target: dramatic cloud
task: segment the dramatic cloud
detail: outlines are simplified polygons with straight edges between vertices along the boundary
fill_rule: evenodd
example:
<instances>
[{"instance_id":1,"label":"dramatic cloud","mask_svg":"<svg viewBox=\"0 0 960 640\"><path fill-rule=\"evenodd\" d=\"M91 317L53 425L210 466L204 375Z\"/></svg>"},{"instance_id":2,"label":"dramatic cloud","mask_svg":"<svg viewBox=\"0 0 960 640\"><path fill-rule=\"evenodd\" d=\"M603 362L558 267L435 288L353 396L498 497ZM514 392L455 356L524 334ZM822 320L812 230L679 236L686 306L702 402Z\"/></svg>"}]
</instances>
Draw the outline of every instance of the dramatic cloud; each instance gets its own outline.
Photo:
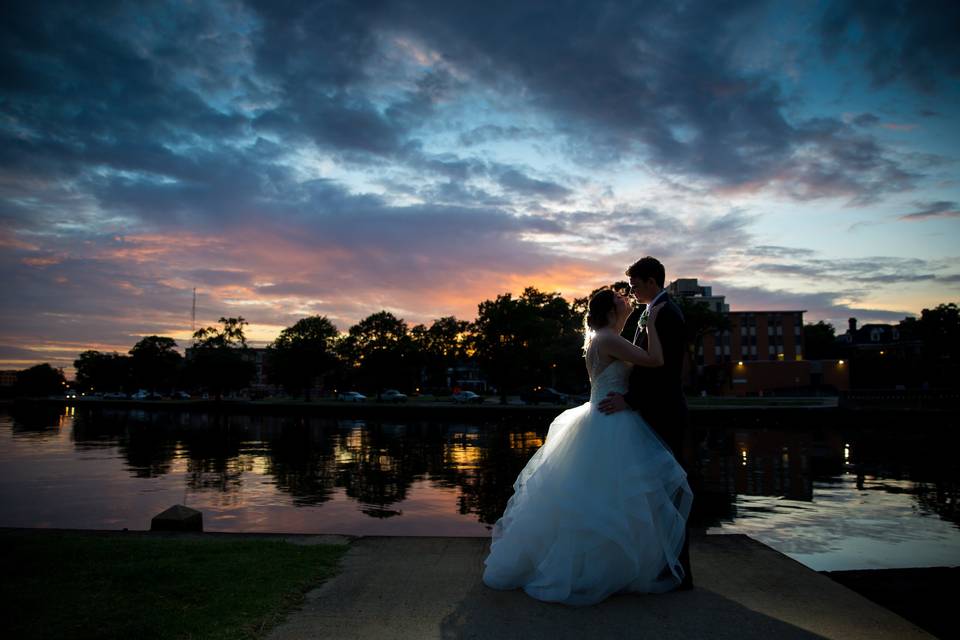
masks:
<instances>
[{"instance_id":1,"label":"dramatic cloud","mask_svg":"<svg viewBox=\"0 0 960 640\"><path fill-rule=\"evenodd\" d=\"M901 80L919 91L932 92L946 82L953 82L960 77L960 45L956 36L957 27L960 22L960 6L949 0L876 0L870 3L848 2L832 2L821 20L822 50L830 60L845 52L853 53L869 74L874 85L880 86Z\"/></svg>"}]
</instances>

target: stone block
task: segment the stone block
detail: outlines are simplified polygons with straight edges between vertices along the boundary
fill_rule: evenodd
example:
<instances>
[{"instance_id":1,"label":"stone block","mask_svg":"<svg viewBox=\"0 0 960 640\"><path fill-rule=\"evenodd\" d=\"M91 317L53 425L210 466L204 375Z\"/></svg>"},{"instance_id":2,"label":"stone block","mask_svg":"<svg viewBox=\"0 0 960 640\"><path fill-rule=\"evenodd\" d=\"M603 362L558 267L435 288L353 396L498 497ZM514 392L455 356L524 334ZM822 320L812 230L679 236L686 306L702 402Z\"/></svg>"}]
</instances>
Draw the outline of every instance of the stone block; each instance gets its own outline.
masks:
<instances>
[{"instance_id":1,"label":"stone block","mask_svg":"<svg viewBox=\"0 0 960 640\"><path fill-rule=\"evenodd\" d=\"M151 522L151 531L181 531L194 532L203 531L202 516L202 512L179 504L173 506L154 517Z\"/></svg>"}]
</instances>

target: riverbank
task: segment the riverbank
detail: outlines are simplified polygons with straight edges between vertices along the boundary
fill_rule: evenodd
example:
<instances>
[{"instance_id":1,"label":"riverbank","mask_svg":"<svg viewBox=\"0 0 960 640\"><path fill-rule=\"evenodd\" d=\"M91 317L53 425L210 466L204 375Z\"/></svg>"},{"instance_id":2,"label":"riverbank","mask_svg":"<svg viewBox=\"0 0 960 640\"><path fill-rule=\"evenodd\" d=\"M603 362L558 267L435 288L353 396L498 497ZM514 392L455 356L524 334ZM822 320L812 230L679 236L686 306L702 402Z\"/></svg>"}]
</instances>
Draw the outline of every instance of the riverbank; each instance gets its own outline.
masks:
<instances>
[{"instance_id":1,"label":"riverbank","mask_svg":"<svg viewBox=\"0 0 960 640\"><path fill-rule=\"evenodd\" d=\"M573 405L525 405L516 401L505 405L495 402L466 405L440 401L413 401L405 403L387 403L381 402L347 403L327 399L309 402L285 400L246 401L242 400L143 400L84 398L70 400L46 399L0 400L0 406L31 405L80 409L124 409L157 412L183 412L228 415L290 416L361 420L434 420L468 422L534 421L547 422ZM913 407L845 407L836 405L836 398L699 398L690 398L690 420L693 427L727 425L747 426L762 423L765 427L784 426L808 426L812 421L827 425L868 425L878 427L902 427L905 416L923 415L925 419L918 425L955 425L960 417L960 405L943 408L918 409Z\"/></svg>"}]
</instances>

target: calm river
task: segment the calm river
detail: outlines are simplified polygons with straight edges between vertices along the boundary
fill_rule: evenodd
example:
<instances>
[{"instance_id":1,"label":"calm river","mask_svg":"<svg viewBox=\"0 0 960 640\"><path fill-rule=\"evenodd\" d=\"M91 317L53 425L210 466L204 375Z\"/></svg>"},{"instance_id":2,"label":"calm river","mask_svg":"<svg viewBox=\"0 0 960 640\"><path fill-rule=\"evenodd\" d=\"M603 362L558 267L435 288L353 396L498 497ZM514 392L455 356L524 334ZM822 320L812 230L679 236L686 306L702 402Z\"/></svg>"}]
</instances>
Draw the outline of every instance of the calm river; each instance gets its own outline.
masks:
<instances>
[{"instance_id":1,"label":"calm river","mask_svg":"<svg viewBox=\"0 0 960 640\"><path fill-rule=\"evenodd\" d=\"M412 420L399 422L232 415L83 407L32 409L0 406L0 526L148 530L151 517L177 502L202 510L207 531L285 532L399 535L485 536L504 508L517 473L544 440L547 420L460 423ZM719 427L698 429L701 480L696 487L695 524L712 534L746 533L817 570L960 565L960 525L956 429L904 425L904 429L836 428L812 423L809 427Z\"/></svg>"}]
</instances>

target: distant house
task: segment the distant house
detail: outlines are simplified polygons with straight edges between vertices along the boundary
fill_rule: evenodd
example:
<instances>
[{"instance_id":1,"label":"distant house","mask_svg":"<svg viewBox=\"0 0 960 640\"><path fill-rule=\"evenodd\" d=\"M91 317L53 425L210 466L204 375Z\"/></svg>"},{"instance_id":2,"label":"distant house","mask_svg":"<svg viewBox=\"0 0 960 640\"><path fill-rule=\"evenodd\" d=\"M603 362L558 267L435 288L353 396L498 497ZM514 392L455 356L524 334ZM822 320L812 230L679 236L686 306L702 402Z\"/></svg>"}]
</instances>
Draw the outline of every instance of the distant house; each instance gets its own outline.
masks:
<instances>
[{"instance_id":1,"label":"distant house","mask_svg":"<svg viewBox=\"0 0 960 640\"><path fill-rule=\"evenodd\" d=\"M18 371L14 370L4 370L0 372L0 397L10 397L13 393L13 388L16 382Z\"/></svg>"},{"instance_id":2,"label":"distant house","mask_svg":"<svg viewBox=\"0 0 960 640\"><path fill-rule=\"evenodd\" d=\"M858 326L856 318L849 318L847 332L837 337L837 341L851 367L851 388L859 389L908 388L922 386L926 381L925 376L930 372L925 372L921 366L922 340L909 339L902 335L897 325L869 323Z\"/></svg>"},{"instance_id":3,"label":"distant house","mask_svg":"<svg viewBox=\"0 0 960 640\"><path fill-rule=\"evenodd\" d=\"M472 391L476 393L486 393L488 389L488 384L478 364L474 362L463 362L447 369L447 387L451 389L459 389Z\"/></svg>"},{"instance_id":4,"label":"distant house","mask_svg":"<svg viewBox=\"0 0 960 640\"><path fill-rule=\"evenodd\" d=\"M0 388L7 389L12 388L16 383L18 371L16 370L2 370L0 373Z\"/></svg>"},{"instance_id":5,"label":"distant house","mask_svg":"<svg viewBox=\"0 0 960 640\"><path fill-rule=\"evenodd\" d=\"M859 327L856 318L850 318L848 322L848 331L837 338L840 344L856 348L867 349L901 344L901 336L898 326L885 324L865 324ZM910 344L919 344L919 341L910 341Z\"/></svg>"}]
</instances>

